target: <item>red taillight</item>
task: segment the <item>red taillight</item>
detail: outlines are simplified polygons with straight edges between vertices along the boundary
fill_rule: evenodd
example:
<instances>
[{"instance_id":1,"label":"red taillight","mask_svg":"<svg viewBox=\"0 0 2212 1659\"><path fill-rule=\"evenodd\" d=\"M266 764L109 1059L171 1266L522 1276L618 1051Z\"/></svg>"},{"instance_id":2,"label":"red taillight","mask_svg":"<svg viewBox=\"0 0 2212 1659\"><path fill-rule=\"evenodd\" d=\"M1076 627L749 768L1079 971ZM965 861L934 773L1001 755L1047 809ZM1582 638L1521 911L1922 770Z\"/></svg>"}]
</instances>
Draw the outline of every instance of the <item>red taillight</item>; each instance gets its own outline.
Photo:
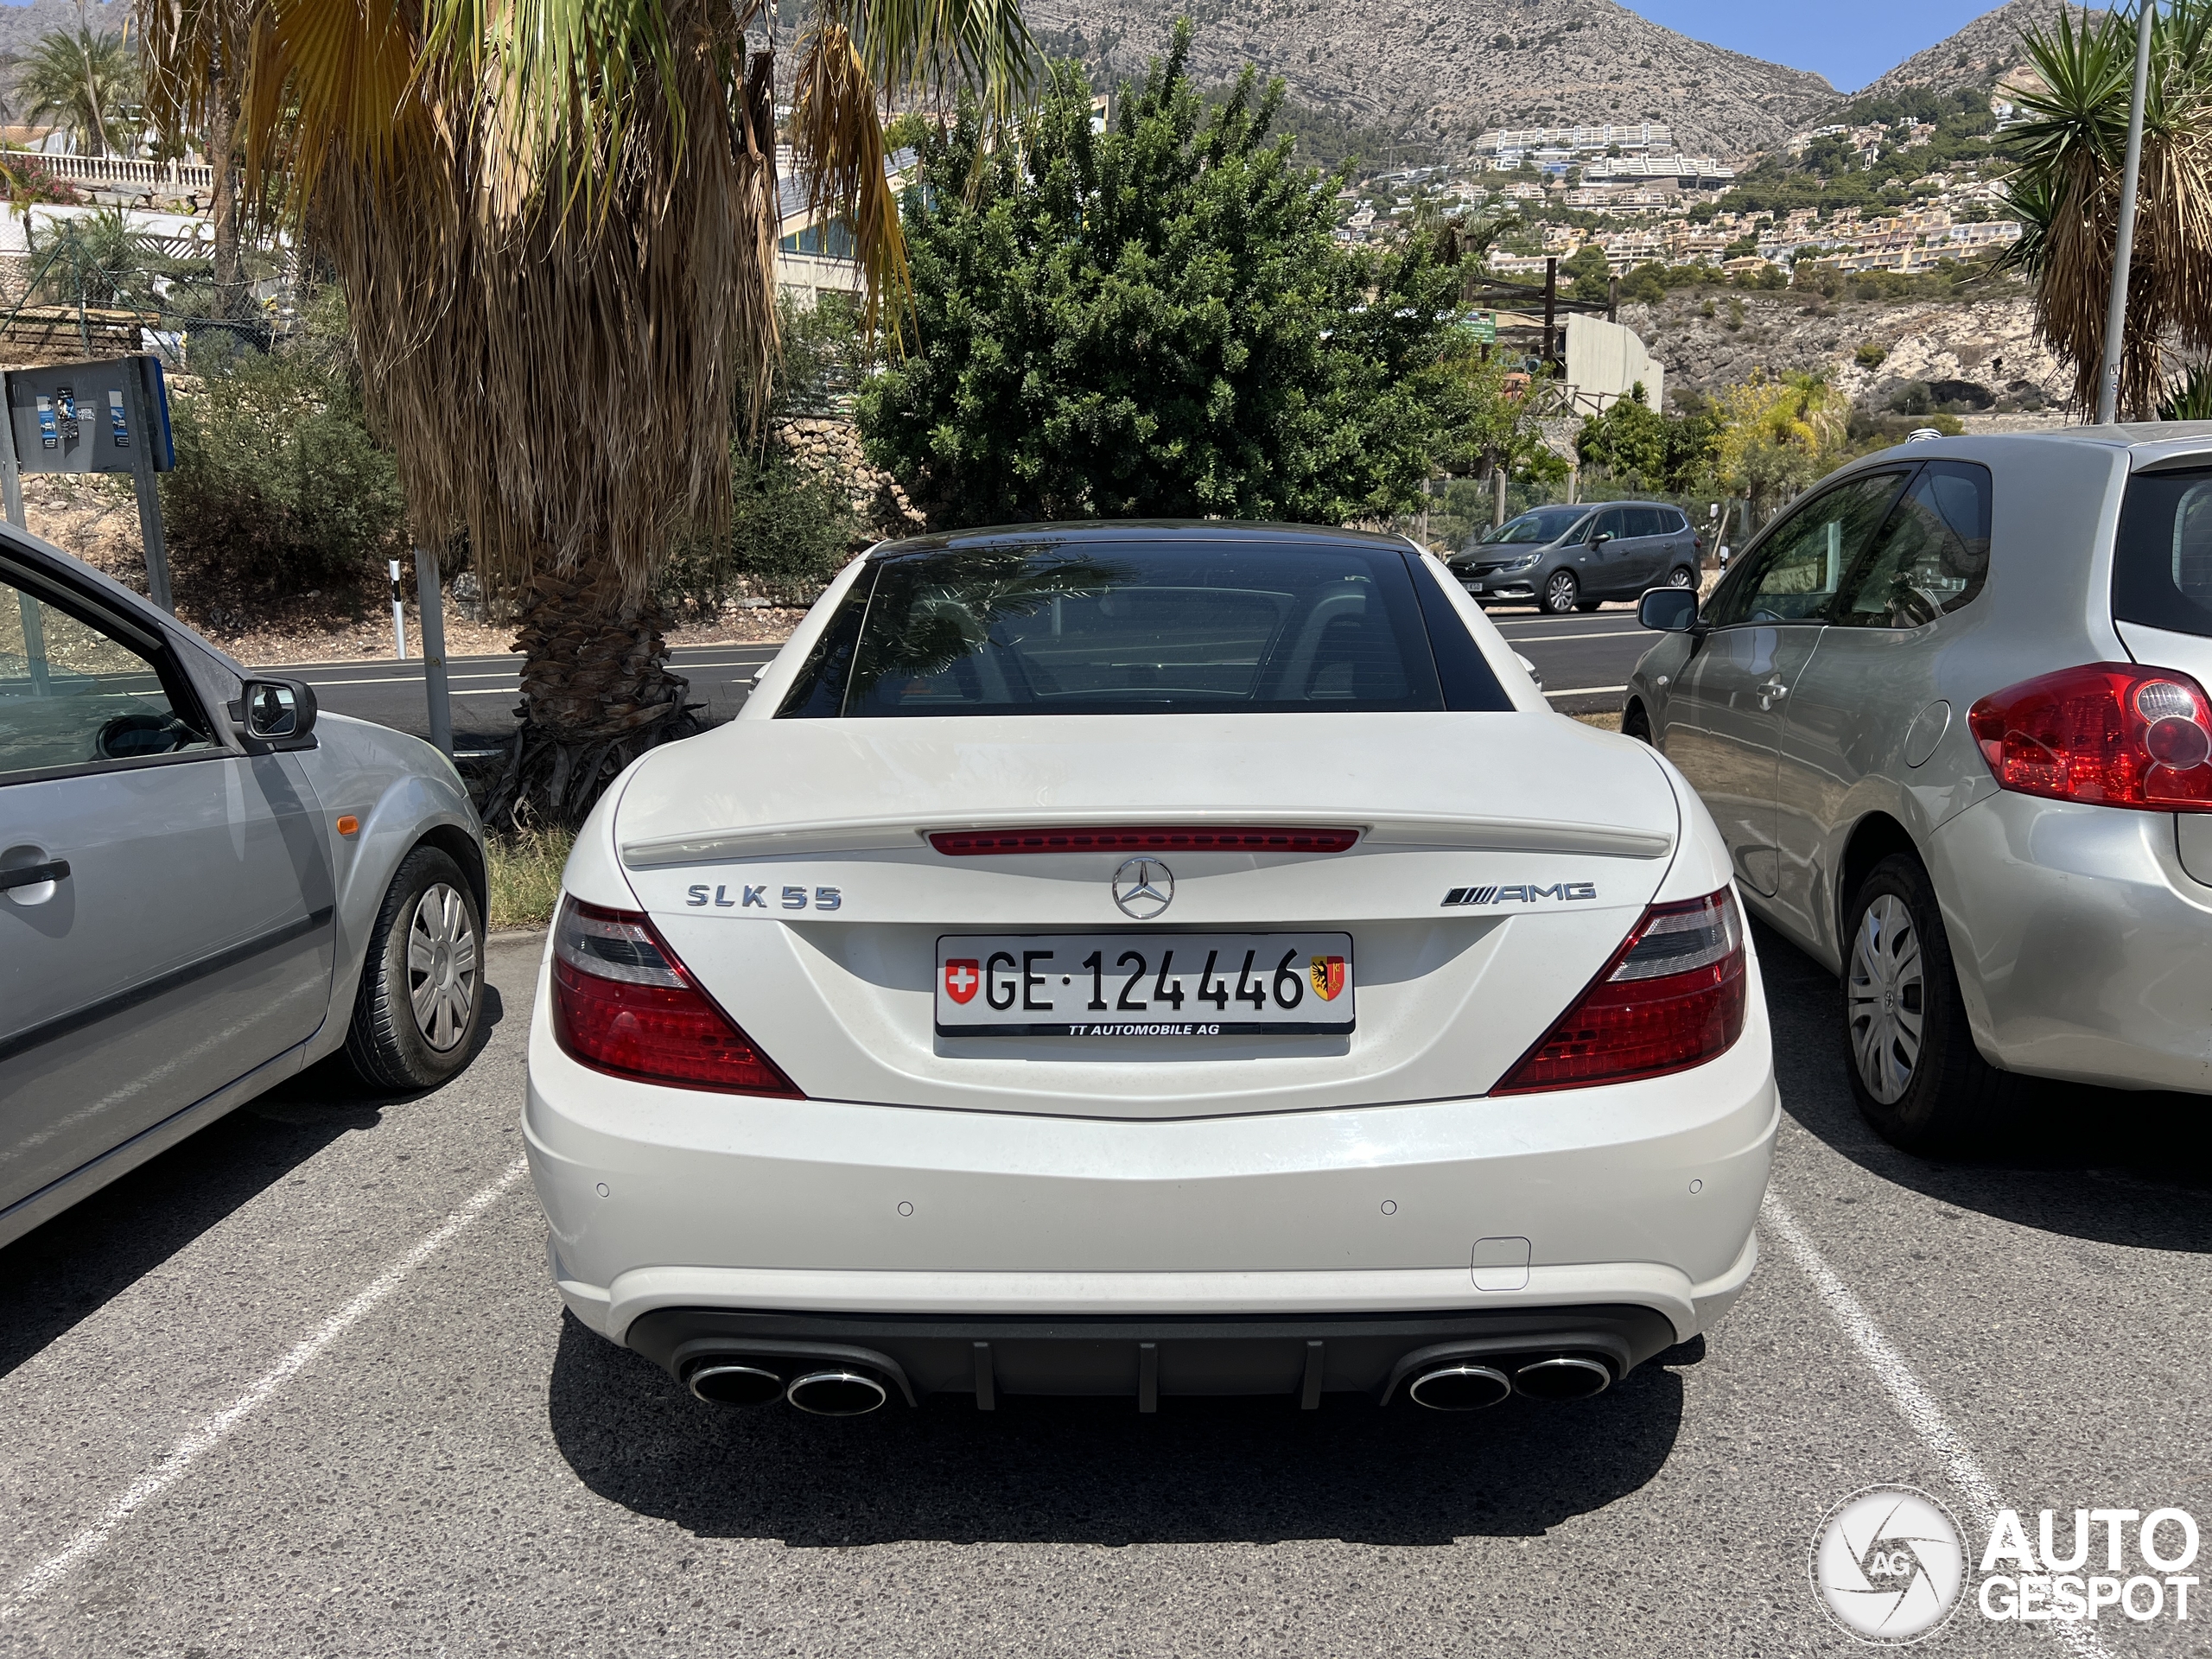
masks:
<instances>
[{"instance_id":1,"label":"red taillight","mask_svg":"<svg viewBox=\"0 0 2212 1659\"><path fill-rule=\"evenodd\" d=\"M2101 663L2064 670L2008 688L1977 701L1968 715L1969 728L1998 783L2005 790L2056 799L2159 811L2212 811L2212 709L2200 684L2188 674L2127 664Z\"/></svg>"},{"instance_id":2,"label":"red taillight","mask_svg":"<svg viewBox=\"0 0 2212 1659\"><path fill-rule=\"evenodd\" d=\"M928 838L936 851L950 856L1080 852L1262 852L1337 853L1347 850L1359 839L1357 829L1254 826L1095 826L963 830L931 833Z\"/></svg>"},{"instance_id":3,"label":"red taillight","mask_svg":"<svg viewBox=\"0 0 2212 1659\"><path fill-rule=\"evenodd\" d=\"M1586 1086L1658 1076L1700 1064L1725 1052L1741 1034L1745 1014L1746 973L1741 924L1731 893L1724 889L1698 899L1650 907L1607 968L1539 1045L1491 1092L1504 1094Z\"/></svg>"},{"instance_id":4,"label":"red taillight","mask_svg":"<svg viewBox=\"0 0 2212 1659\"><path fill-rule=\"evenodd\" d=\"M690 1088L800 1098L800 1091L696 985L643 913L604 908L567 898L557 918L553 970L553 1028L562 1049L582 1063L617 1075Z\"/></svg>"}]
</instances>

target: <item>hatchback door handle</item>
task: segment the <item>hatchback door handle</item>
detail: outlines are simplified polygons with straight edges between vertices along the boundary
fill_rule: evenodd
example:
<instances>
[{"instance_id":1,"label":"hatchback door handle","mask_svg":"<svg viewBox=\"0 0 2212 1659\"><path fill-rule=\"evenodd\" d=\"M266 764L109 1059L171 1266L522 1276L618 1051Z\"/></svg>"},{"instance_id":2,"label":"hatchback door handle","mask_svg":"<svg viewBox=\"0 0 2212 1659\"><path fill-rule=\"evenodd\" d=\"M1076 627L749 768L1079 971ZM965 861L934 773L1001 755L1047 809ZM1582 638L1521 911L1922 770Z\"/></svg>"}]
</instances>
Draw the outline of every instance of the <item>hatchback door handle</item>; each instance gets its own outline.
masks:
<instances>
[{"instance_id":1,"label":"hatchback door handle","mask_svg":"<svg viewBox=\"0 0 2212 1659\"><path fill-rule=\"evenodd\" d=\"M65 859L44 863L0 870L0 891L69 879L72 868Z\"/></svg>"},{"instance_id":2,"label":"hatchback door handle","mask_svg":"<svg viewBox=\"0 0 2212 1659\"><path fill-rule=\"evenodd\" d=\"M1787 684L1775 678L1758 688L1758 694L1764 698L1772 699L1786 696L1789 688Z\"/></svg>"}]
</instances>

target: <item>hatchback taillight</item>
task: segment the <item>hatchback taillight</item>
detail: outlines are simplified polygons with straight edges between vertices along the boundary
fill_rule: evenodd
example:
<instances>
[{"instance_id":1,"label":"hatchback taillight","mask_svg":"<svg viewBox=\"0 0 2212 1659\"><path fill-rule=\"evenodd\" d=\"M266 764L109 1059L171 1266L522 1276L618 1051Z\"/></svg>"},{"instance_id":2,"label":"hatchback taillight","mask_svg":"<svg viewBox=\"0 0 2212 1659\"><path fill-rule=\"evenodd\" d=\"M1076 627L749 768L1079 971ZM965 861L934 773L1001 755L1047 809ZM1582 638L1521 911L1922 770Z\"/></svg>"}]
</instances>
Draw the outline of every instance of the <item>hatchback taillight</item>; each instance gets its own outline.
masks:
<instances>
[{"instance_id":1,"label":"hatchback taillight","mask_svg":"<svg viewBox=\"0 0 2212 1659\"><path fill-rule=\"evenodd\" d=\"M1703 1063L1727 1050L1740 1036L1745 1015L1746 969L1741 922L1730 891L1724 888L1695 900L1650 906L1605 969L1546 1037L1491 1092L1504 1094L1587 1086L1658 1076Z\"/></svg>"},{"instance_id":2,"label":"hatchback taillight","mask_svg":"<svg viewBox=\"0 0 2212 1659\"><path fill-rule=\"evenodd\" d=\"M2061 671L2010 687L1978 701L1968 714L1969 728L1999 785L2008 791L2062 800L2158 811L2212 811L2212 709L2200 684L2188 674L2129 664L2100 663Z\"/></svg>"},{"instance_id":3,"label":"hatchback taillight","mask_svg":"<svg viewBox=\"0 0 2212 1659\"><path fill-rule=\"evenodd\" d=\"M698 988L643 913L611 909L566 898L556 920L553 969L553 1029L562 1048L582 1063L616 1075L688 1088L800 1098L800 1091Z\"/></svg>"}]
</instances>

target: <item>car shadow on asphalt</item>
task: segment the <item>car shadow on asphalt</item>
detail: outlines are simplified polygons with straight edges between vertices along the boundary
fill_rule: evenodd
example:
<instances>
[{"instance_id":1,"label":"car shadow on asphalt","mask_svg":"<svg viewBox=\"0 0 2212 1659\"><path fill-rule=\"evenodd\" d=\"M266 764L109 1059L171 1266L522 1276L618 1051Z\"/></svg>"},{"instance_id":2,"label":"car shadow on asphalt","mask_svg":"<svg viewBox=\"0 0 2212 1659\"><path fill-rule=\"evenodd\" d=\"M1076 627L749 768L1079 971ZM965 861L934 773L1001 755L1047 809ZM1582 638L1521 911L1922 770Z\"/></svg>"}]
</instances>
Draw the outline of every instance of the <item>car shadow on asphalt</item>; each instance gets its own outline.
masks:
<instances>
[{"instance_id":1,"label":"car shadow on asphalt","mask_svg":"<svg viewBox=\"0 0 2212 1659\"><path fill-rule=\"evenodd\" d=\"M10 1373L99 1307L348 1133L376 1128L388 1108L417 1097L372 1090L356 1077L340 1052L315 1065L245 1103L0 1250L0 1377ZM486 1016L470 1064L474 1064L505 1013L496 988L486 984Z\"/></svg>"},{"instance_id":2,"label":"car shadow on asphalt","mask_svg":"<svg viewBox=\"0 0 2212 1659\"><path fill-rule=\"evenodd\" d=\"M1866 1125L1852 1095L1840 1033L1836 978L1770 929L1755 922L1752 931L1766 985L1783 1108L1797 1123L1867 1172L1939 1201L2044 1231L2098 1242L2165 1250L2212 1254L2212 1097L2123 1090L2032 1079L2020 1079L2011 1133L1967 1157L1926 1160L1893 1148Z\"/></svg>"},{"instance_id":3,"label":"car shadow on asphalt","mask_svg":"<svg viewBox=\"0 0 2212 1659\"><path fill-rule=\"evenodd\" d=\"M1468 1535L1529 1536L1613 1503L1653 1479L1667 1461L1681 1425L1684 1383L1665 1361L1695 1359L1695 1344L1647 1363L1597 1400L1548 1405L1516 1399L1480 1413L1437 1413L1404 1405L1380 1410L1365 1396L1331 1395L1313 1413L1288 1400L1165 1397L1156 1414L1140 1415L1132 1399L1003 1398L995 1412L978 1412L967 1395L943 1395L856 1419L813 1418L779 1403L740 1410L700 1403L648 1359L609 1343L565 1315L550 1388L550 1430L570 1468L599 1497L705 1536L777 1540L794 1548L830 1548L903 1541L1129 1544L1332 1539L1389 1547L1444 1546Z\"/></svg>"}]
</instances>

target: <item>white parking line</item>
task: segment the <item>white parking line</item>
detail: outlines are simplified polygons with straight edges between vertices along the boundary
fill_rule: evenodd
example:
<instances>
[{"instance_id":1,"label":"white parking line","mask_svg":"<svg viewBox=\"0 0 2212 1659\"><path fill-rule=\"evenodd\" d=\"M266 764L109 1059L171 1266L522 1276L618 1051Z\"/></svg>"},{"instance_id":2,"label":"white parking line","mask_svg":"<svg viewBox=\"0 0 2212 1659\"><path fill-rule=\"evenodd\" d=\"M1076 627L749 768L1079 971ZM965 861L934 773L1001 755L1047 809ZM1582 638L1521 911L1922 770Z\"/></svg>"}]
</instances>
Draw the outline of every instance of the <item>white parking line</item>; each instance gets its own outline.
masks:
<instances>
[{"instance_id":1,"label":"white parking line","mask_svg":"<svg viewBox=\"0 0 2212 1659\"><path fill-rule=\"evenodd\" d=\"M1548 690L1543 693L1548 697L1563 697L1622 693L1628 690L1624 684L1605 687L1562 689L1558 690Z\"/></svg>"},{"instance_id":2,"label":"white parking line","mask_svg":"<svg viewBox=\"0 0 2212 1659\"><path fill-rule=\"evenodd\" d=\"M1763 1217L1769 1230L1809 1280L1830 1314L1847 1334L1912 1431L1942 1462L1956 1488L1968 1498L1985 1535L1993 1527L2001 1503L1997 1490L1972 1449L1913 1373L1907 1361L1806 1235L1784 1201L1770 1191L1763 1205ZM2082 1659L2104 1659L2107 1651L2094 1632L2079 1624L2054 1620L2047 1628Z\"/></svg>"},{"instance_id":3,"label":"white parking line","mask_svg":"<svg viewBox=\"0 0 2212 1659\"><path fill-rule=\"evenodd\" d=\"M0 1623L16 1617L89 1557L98 1553L137 1510L175 1484L201 1456L221 1443L319 1355L391 1295L419 1266L461 1234L518 1181L527 1165L519 1158L493 1183L471 1197L439 1227L424 1236L232 1402L188 1433L95 1522L21 1580L0 1606Z\"/></svg>"}]
</instances>

